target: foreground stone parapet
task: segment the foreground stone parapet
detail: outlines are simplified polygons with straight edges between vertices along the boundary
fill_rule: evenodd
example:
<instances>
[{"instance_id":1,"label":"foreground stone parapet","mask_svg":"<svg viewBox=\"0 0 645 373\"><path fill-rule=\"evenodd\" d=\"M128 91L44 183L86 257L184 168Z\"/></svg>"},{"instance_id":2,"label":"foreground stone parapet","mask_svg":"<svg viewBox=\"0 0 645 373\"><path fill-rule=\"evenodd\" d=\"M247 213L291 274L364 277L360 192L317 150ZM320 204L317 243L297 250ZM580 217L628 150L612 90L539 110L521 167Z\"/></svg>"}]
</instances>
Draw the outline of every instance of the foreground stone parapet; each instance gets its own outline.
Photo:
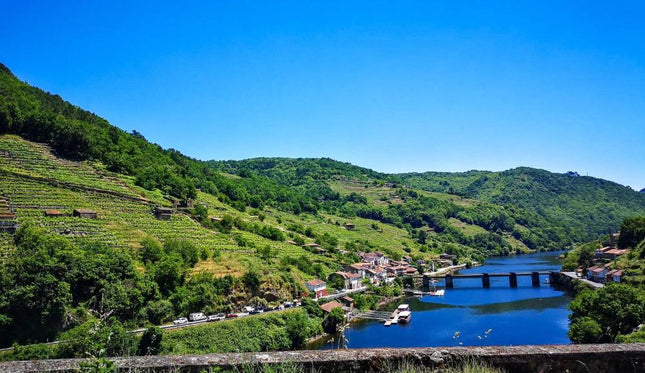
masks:
<instances>
[{"instance_id":1,"label":"foreground stone parapet","mask_svg":"<svg viewBox=\"0 0 645 373\"><path fill-rule=\"evenodd\" d=\"M402 363L411 363L438 368L469 360L483 361L511 372L607 372L636 373L645 372L645 344L564 345L550 346L511 346L428 348L327 350L288 351L282 352L214 354L198 355L133 357L109 359L114 362L118 372L208 372L210 368L243 371L256 365L292 364L302 366L304 371L329 372L373 372L388 371ZM61 359L57 360L23 361L0 363L0 372L14 373L31 372L78 372L80 363L88 359Z\"/></svg>"}]
</instances>

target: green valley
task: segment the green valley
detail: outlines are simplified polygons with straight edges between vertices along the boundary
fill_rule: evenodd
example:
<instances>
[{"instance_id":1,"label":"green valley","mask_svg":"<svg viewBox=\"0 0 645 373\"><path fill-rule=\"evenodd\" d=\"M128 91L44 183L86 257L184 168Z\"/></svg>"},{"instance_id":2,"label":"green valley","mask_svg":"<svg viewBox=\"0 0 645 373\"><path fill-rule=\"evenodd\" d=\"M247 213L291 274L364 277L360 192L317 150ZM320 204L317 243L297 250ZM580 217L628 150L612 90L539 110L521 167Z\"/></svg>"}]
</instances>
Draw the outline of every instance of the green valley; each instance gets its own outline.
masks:
<instances>
[{"instance_id":1,"label":"green valley","mask_svg":"<svg viewBox=\"0 0 645 373\"><path fill-rule=\"evenodd\" d=\"M161 324L193 312L233 312L248 304L272 305L302 297L307 280L324 279L358 260L359 253L380 252L397 261L406 256L419 272L427 271L444 253L469 266L490 256L563 249L617 230L623 218L645 214L645 195L601 179L568 176L524 167L498 173L476 171L465 173L386 174L326 158L316 159L260 158L236 161L201 161L151 143L139 132L127 133L94 114L17 79L5 66L0 65L0 207L0 255L0 347L52 340L88 330L99 320L109 322L117 331ZM255 322L273 328L276 340L259 343L260 348L297 348L319 331L321 319L312 313L297 312L283 317L272 317ZM190 352L173 336L164 351ZM304 335L296 335L295 330L304 325L312 329ZM278 329L291 322L291 334ZM68 350L61 355L74 356L80 352Z\"/></svg>"}]
</instances>

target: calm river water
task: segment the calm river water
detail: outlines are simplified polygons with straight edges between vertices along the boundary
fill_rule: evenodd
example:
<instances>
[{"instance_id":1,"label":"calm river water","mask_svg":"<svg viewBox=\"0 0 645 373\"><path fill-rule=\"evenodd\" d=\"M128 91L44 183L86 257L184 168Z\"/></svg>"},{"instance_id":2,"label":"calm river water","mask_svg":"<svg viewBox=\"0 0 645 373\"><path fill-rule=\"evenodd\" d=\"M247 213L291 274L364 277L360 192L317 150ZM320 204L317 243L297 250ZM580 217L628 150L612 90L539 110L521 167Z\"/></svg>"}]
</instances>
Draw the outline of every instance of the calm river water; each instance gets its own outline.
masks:
<instances>
[{"instance_id":1,"label":"calm river water","mask_svg":"<svg viewBox=\"0 0 645 373\"><path fill-rule=\"evenodd\" d=\"M509 288L508 278L491 278L491 287L487 289L482 288L481 279L455 279L453 289L446 289L444 297L428 296L421 298L409 298L396 303L409 303L413 312L411 324L387 327L375 321L359 321L344 332L350 348L396 347L469 346L537 344L570 344L566 334L568 327L568 305L572 298L545 283L547 276L541 276L541 287L532 288L530 276L518 278L518 288ZM561 253L540 253L519 256L489 258L483 266L460 271L460 273L485 273L543 271L559 270L561 265L557 257ZM328 341L309 347L318 349L339 348ZM444 287L440 281L436 287ZM395 309L395 303L388 309Z\"/></svg>"}]
</instances>

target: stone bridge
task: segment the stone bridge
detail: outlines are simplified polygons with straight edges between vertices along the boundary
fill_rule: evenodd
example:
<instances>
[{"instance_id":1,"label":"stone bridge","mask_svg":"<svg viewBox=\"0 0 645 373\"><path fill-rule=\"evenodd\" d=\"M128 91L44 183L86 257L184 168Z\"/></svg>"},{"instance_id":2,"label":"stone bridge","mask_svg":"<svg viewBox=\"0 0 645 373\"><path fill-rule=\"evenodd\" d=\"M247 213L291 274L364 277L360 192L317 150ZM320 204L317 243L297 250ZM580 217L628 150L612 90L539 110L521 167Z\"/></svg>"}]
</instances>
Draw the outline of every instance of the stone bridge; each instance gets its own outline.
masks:
<instances>
[{"instance_id":1,"label":"stone bridge","mask_svg":"<svg viewBox=\"0 0 645 373\"><path fill-rule=\"evenodd\" d=\"M490 278L497 277L507 277L509 281L509 286L516 289L518 285L517 278L523 276L530 276L533 287L540 287L540 275L549 275L551 280L555 276L557 276L557 272L537 271L531 272L520 272L498 273L482 273L460 274L453 274L449 273L444 275L420 275L412 276L414 280L422 279L422 283L424 287L429 287L433 280L445 280L445 288L453 288L455 280L460 279L469 279L478 278L482 280L482 285L485 289L490 287Z\"/></svg>"}]
</instances>

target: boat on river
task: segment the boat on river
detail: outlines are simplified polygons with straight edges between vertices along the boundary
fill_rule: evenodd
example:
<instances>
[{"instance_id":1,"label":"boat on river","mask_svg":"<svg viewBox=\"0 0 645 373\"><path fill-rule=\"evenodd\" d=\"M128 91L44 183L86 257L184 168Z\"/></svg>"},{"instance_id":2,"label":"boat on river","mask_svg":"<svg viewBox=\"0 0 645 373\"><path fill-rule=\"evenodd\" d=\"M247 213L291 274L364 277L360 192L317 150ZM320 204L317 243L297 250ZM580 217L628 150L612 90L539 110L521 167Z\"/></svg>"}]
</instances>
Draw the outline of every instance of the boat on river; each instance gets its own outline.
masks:
<instances>
[{"instance_id":1,"label":"boat on river","mask_svg":"<svg viewBox=\"0 0 645 373\"><path fill-rule=\"evenodd\" d=\"M408 304L402 304L397 307L397 309L393 311L389 319L385 321L384 325L387 327L391 326L392 324L403 323L409 323L411 318L411 313L410 308Z\"/></svg>"},{"instance_id":2,"label":"boat on river","mask_svg":"<svg viewBox=\"0 0 645 373\"><path fill-rule=\"evenodd\" d=\"M398 322L402 324L405 324L410 322L411 320L411 311L403 311L399 313L398 318Z\"/></svg>"},{"instance_id":3,"label":"boat on river","mask_svg":"<svg viewBox=\"0 0 645 373\"><path fill-rule=\"evenodd\" d=\"M398 306L396 312L410 311L410 308L408 304L402 304Z\"/></svg>"}]
</instances>

